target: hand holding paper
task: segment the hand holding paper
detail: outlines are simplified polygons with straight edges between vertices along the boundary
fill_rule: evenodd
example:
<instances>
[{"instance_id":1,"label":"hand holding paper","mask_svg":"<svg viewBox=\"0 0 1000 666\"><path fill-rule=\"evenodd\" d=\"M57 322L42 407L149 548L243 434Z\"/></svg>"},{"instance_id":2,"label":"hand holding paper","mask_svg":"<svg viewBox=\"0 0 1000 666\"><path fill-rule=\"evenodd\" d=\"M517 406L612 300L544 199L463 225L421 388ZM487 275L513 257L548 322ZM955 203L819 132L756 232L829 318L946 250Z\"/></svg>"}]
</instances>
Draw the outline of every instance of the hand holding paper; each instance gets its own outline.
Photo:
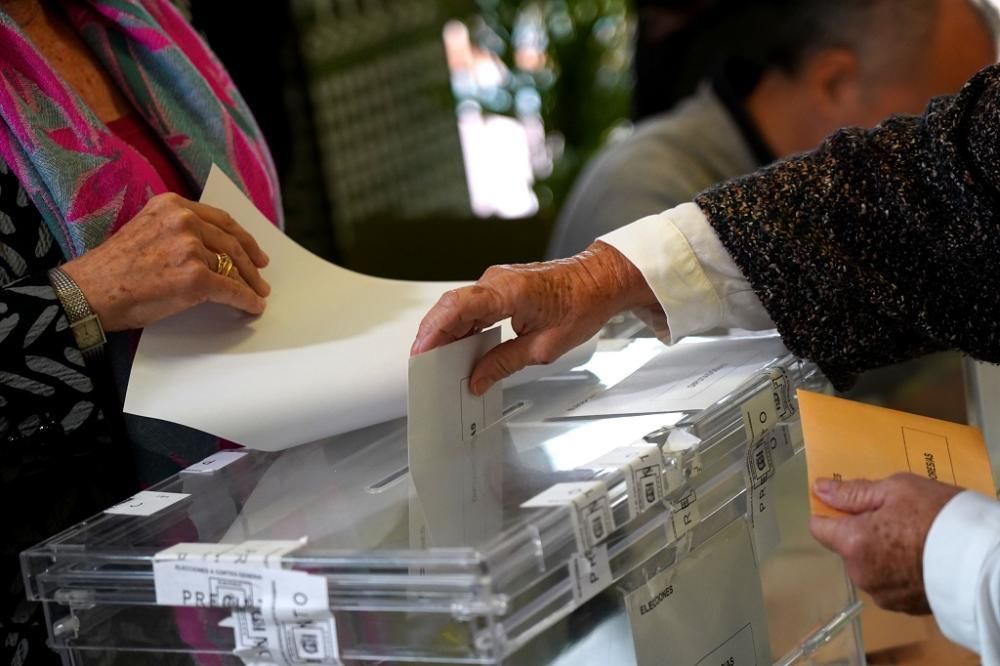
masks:
<instances>
[{"instance_id":1,"label":"hand holding paper","mask_svg":"<svg viewBox=\"0 0 1000 666\"><path fill-rule=\"evenodd\" d=\"M285 237L217 167L207 181L201 202L226 211L252 236L271 260L263 274L271 286L266 312L255 320L223 306L203 305L145 328L133 363L124 409L131 414L174 421L253 448L276 450L329 437L406 415L407 349L420 319L442 293L463 283L408 282L361 275L322 260ZM597 342L566 356L565 370L586 361Z\"/></svg>"},{"instance_id":2,"label":"hand holding paper","mask_svg":"<svg viewBox=\"0 0 1000 666\"><path fill-rule=\"evenodd\" d=\"M900 472L910 472L926 478L995 496L988 455L980 432L976 428L800 390L798 395L811 487L818 478L879 480ZM834 509L813 495L811 499L812 512L817 515L842 516L844 512Z\"/></svg>"},{"instance_id":3,"label":"hand holding paper","mask_svg":"<svg viewBox=\"0 0 1000 666\"><path fill-rule=\"evenodd\" d=\"M598 242L586 251L569 259L531 264L491 267L476 284L446 293L422 320L411 352L417 354L462 338L510 317L517 336L493 349L477 364L470 381L473 393L482 394L492 385L529 365L550 364L568 351L592 338L614 314L633 307L659 306L639 270L611 246Z\"/></svg>"},{"instance_id":4,"label":"hand holding paper","mask_svg":"<svg viewBox=\"0 0 1000 666\"><path fill-rule=\"evenodd\" d=\"M994 496L989 463L982 437L974 428L802 391L798 392L810 483L813 488L811 530L819 542L844 557L851 579L883 608L917 614L930 612L923 584L923 548L932 523L943 507L966 487Z\"/></svg>"}]
</instances>

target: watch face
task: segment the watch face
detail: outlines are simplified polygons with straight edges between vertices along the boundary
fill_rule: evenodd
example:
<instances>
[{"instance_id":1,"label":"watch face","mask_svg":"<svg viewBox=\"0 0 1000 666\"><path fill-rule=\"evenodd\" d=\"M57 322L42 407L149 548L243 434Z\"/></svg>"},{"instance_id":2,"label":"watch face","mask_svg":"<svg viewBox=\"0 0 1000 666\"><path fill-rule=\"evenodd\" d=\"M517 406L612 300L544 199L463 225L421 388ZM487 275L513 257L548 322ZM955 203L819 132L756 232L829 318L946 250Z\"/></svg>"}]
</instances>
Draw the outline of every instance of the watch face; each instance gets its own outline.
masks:
<instances>
[{"instance_id":1,"label":"watch face","mask_svg":"<svg viewBox=\"0 0 1000 666\"><path fill-rule=\"evenodd\" d=\"M100 345L105 342L103 331L96 316L90 316L80 321L73 325L77 340L81 350L86 350Z\"/></svg>"}]
</instances>

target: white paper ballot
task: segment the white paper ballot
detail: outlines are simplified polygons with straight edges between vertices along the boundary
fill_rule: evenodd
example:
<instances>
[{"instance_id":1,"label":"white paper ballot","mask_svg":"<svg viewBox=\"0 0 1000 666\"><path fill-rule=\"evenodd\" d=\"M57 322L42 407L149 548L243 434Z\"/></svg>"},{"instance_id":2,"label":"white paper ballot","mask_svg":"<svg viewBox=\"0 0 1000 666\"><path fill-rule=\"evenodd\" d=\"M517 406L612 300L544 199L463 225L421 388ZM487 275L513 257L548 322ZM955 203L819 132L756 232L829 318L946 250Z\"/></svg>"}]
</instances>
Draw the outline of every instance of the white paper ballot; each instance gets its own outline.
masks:
<instances>
[{"instance_id":1,"label":"white paper ballot","mask_svg":"<svg viewBox=\"0 0 1000 666\"><path fill-rule=\"evenodd\" d=\"M227 211L253 235L272 260L263 273L273 288L264 315L254 318L222 306L204 305L145 328L134 360L124 410L133 414L171 421L202 430L252 448L276 451L405 415L408 352L421 318L445 291L463 283L425 283L374 278L349 271L314 256L278 231L218 168L213 168L200 201ZM585 348L558 366L563 368L584 362L590 355Z\"/></svg>"},{"instance_id":2,"label":"white paper ballot","mask_svg":"<svg viewBox=\"0 0 1000 666\"><path fill-rule=\"evenodd\" d=\"M777 333L771 336L761 336L711 339L707 338L689 339L670 347L666 347L629 376L566 413L566 417L585 417L703 410L729 394L769 362L788 353Z\"/></svg>"},{"instance_id":3,"label":"white paper ballot","mask_svg":"<svg viewBox=\"0 0 1000 666\"><path fill-rule=\"evenodd\" d=\"M480 397L469 392L469 379L476 361L502 340L498 327L411 358L409 365L407 440L410 475L420 507L411 513L411 546L420 548L465 546L496 534L502 527L502 428L496 426L502 418L502 385L495 385Z\"/></svg>"}]
</instances>

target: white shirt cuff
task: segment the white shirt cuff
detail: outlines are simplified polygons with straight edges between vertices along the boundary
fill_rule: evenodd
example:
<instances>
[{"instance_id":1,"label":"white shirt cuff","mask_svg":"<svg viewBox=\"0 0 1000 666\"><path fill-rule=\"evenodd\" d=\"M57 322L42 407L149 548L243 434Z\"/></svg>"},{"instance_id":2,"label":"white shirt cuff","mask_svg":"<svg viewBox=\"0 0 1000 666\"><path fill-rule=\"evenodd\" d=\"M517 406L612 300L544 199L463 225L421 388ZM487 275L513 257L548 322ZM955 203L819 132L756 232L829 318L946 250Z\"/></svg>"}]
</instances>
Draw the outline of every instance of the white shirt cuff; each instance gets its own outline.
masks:
<instances>
[{"instance_id":1,"label":"white shirt cuff","mask_svg":"<svg viewBox=\"0 0 1000 666\"><path fill-rule=\"evenodd\" d=\"M1000 503L996 500L972 491L964 491L950 500L935 518L928 533L923 554L923 564L925 591L936 620L943 634L951 640L977 652L981 651L979 626L977 620L977 607L981 608L980 597L986 590L981 589L984 564L1000 544ZM981 618L992 625L996 619Z\"/></svg>"},{"instance_id":2,"label":"white shirt cuff","mask_svg":"<svg viewBox=\"0 0 1000 666\"><path fill-rule=\"evenodd\" d=\"M686 203L659 214L646 217L603 236L598 239L614 247L639 269L663 309L669 331L654 325L654 331L660 337L672 343L688 335L716 328L742 328L754 330L773 328L773 324L760 302L715 233L701 209L695 203Z\"/></svg>"}]
</instances>

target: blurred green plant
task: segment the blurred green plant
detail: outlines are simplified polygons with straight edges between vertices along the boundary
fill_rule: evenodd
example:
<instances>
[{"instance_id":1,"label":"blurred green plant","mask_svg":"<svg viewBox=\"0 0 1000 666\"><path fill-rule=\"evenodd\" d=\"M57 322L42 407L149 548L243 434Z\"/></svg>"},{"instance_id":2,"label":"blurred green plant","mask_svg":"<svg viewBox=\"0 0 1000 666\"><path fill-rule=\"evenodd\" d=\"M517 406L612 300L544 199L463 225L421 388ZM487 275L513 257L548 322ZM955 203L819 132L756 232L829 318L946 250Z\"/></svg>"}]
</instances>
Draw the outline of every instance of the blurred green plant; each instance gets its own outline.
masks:
<instances>
[{"instance_id":1,"label":"blurred green plant","mask_svg":"<svg viewBox=\"0 0 1000 666\"><path fill-rule=\"evenodd\" d=\"M544 125L551 162L548 172L539 173L535 187L542 215L551 216L557 212L582 167L605 142L610 130L628 120L632 85L630 62L633 30L627 0L476 0L477 14L468 21L472 42L493 54L506 66L507 76L496 91L477 100L486 111L515 116L539 114Z\"/></svg>"}]
</instances>

